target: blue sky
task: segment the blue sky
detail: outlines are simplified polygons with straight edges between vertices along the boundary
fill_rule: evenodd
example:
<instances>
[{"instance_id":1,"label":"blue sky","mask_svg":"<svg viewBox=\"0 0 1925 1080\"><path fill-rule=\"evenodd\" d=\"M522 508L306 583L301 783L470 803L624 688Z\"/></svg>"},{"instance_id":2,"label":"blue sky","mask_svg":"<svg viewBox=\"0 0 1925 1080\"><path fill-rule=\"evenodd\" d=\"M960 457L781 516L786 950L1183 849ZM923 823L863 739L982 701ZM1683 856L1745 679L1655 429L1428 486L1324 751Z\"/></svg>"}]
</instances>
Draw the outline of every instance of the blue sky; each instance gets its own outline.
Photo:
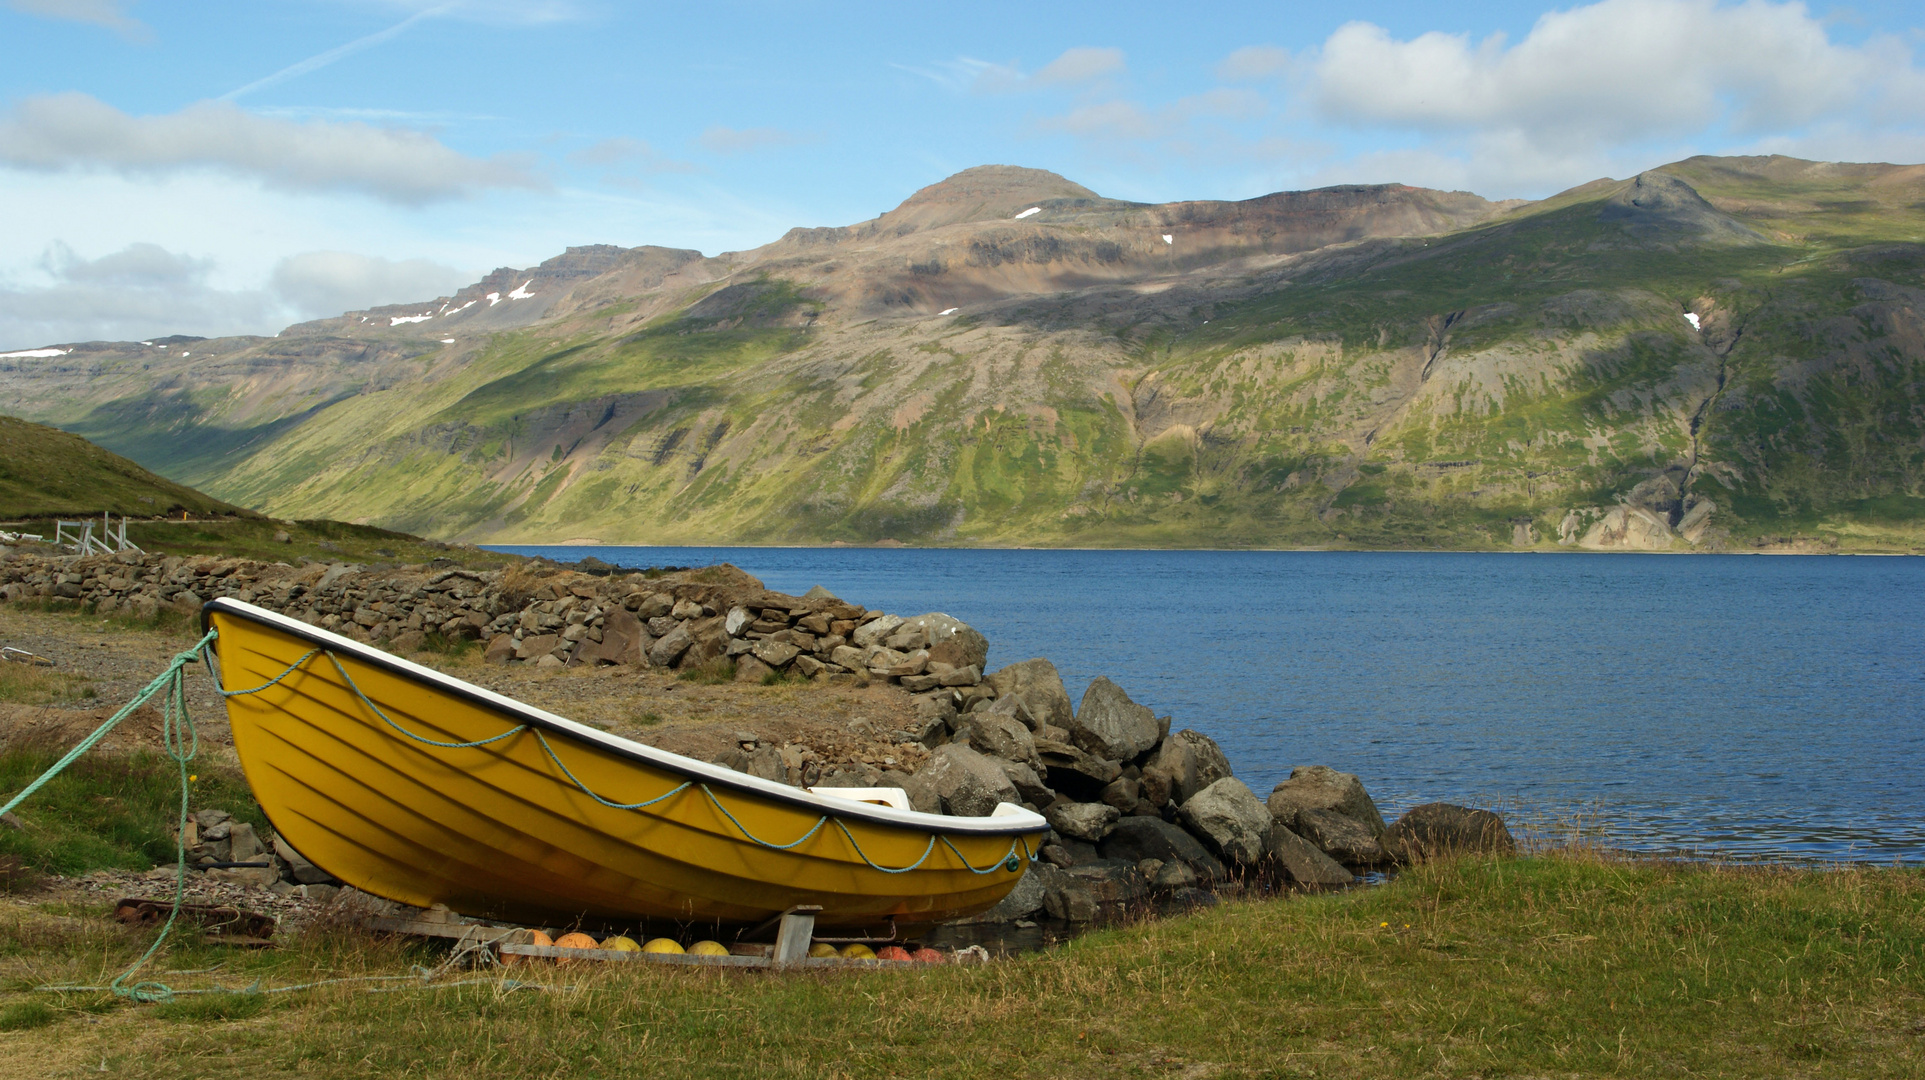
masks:
<instances>
[{"instance_id":1,"label":"blue sky","mask_svg":"<svg viewBox=\"0 0 1925 1080\"><path fill-rule=\"evenodd\" d=\"M844 224L874 216L920 187L973 164L1008 163L1051 169L1108 195L1132 199L1237 198L1338 182L1399 182L1529 198L1698 153L1782 153L1835 160L1925 161L1925 7L1915 4L1813 5L1705 0L1610 0L1556 8L1533 4L850 4L731 2L653 6L592 0L344 0L165 3L124 0L0 0L0 207L0 351L91 338L258 332L354 306L430 298L499 265L531 265L573 243L658 244L715 252L759 246L795 225Z\"/></svg>"}]
</instances>

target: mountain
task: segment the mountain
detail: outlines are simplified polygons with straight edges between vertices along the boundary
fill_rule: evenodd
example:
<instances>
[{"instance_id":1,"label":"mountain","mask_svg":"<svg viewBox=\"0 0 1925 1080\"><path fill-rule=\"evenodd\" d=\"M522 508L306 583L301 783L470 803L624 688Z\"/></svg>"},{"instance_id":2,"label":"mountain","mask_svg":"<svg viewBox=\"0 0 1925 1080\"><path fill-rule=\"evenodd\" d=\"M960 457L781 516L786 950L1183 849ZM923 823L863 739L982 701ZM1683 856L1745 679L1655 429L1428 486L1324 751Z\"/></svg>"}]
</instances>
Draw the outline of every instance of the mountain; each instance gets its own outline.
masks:
<instances>
[{"instance_id":1,"label":"mountain","mask_svg":"<svg viewBox=\"0 0 1925 1080\"><path fill-rule=\"evenodd\" d=\"M1585 546L1914 550L1920 546L1925 483L1925 166L1835 164L1776 158L1692 158L1624 180L1600 180L1532 204L1401 186L1346 186L1232 202L1127 203L1038 170L987 165L930 185L880 217L848 227L796 229L764 248L715 256L662 248L579 247L529 270L501 269L454 296L297 325L275 338L77 346L55 358L0 359L0 408L66 427L224 497L277 514L347 518L447 539L498 541L1018 543L1111 546Z\"/></svg>"}]
</instances>

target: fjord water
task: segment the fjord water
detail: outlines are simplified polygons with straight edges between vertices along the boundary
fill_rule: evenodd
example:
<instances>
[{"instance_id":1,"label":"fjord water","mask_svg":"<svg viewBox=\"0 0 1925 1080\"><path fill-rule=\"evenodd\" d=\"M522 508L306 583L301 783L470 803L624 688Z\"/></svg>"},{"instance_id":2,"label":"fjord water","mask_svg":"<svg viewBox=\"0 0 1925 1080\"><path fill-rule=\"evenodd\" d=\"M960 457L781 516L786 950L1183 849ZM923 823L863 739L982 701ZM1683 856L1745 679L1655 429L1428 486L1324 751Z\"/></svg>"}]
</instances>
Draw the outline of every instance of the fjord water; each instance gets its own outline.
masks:
<instances>
[{"instance_id":1,"label":"fjord water","mask_svg":"<svg viewBox=\"0 0 1925 1080\"><path fill-rule=\"evenodd\" d=\"M1360 775L1387 815L1433 800L1494 805L1538 823L1576 817L1609 842L1634 849L1753 858L1915 862L1925 858L1925 560L1906 558L1251 552L517 546L502 549L569 562L589 555L623 567L735 563L777 590L798 594L819 583L843 598L904 615L943 610L981 629L991 642L990 667L1038 655L1053 660L1076 699L1092 677L1107 674L1141 702L1220 741L1241 778L1261 797L1295 765L1325 764Z\"/></svg>"}]
</instances>

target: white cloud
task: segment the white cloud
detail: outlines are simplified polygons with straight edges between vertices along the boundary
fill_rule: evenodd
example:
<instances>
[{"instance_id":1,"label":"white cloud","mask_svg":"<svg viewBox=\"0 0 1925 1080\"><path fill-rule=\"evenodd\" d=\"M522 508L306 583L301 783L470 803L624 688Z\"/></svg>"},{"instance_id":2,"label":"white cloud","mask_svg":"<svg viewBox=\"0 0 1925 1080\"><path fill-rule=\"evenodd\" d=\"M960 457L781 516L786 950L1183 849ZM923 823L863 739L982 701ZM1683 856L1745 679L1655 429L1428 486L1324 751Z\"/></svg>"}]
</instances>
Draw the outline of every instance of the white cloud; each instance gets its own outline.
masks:
<instances>
[{"instance_id":1,"label":"white cloud","mask_svg":"<svg viewBox=\"0 0 1925 1080\"><path fill-rule=\"evenodd\" d=\"M423 259L397 261L337 251L310 252L282 259L265 287L224 289L210 282L215 260L181 254L144 241L95 259L84 258L63 243L52 244L39 261L40 283L0 287L0 342L29 342L39 345L90 340L138 340L178 333L195 335L274 334L290 323L377 305L430 299L450 293L478 276Z\"/></svg>"},{"instance_id":2,"label":"white cloud","mask_svg":"<svg viewBox=\"0 0 1925 1080\"><path fill-rule=\"evenodd\" d=\"M1739 134L1763 134L1850 112L1920 115L1925 84L1900 42L1876 37L1862 46L1836 45L1801 3L1777 4L1756 0L1724 6L1713 0L1604 0L1593 5L1546 14L1513 46L1501 34L1473 43L1468 36L1434 32L1400 41L1378 26L1358 21L1340 27L1310 59L1307 91L1321 116L1347 124L1431 132L1512 130L1545 147L1675 137L1721 126Z\"/></svg>"},{"instance_id":3,"label":"white cloud","mask_svg":"<svg viewBox=\"0 0 1925 1080\"><path fill-rule=\"evenodd\" d=\"M1070 47L1034 73L1027 73L1015 64L999 64L968 57L938 63L931 67L917 67L895 63L890 66L924 77L954 92L1008 93L1091 84L1126 71L1124 52L1116 47Z\"/></svg>"},{"instance_id":4,"label":"white cloud","mask_svg":"<svg viewBox=\"0 0 1925 1080\"><path fill-rule=\"evenodd\" d=\"M1210 118L1238 120L1261 115L1269 107L1261 96L1250 90L1220 88L1184 98L1166 106L1151 109L1127 100L1115 100L1079 107L1064 115L1040 120L1038 126L1043 130L1060 132L1088 139L1157 140L1182 135L1195 120Z\"/></svg>"},{"instance_id":5,"label":"white cloud","mask_svg":"<svg viewBox=\"0 0 1925 1080\"><path fill-rule=\"evenodd\" d=\"M1085 83L1104 76L1121 73L1125 68L1124 52L1118 48L1072 47L1030 76L1029 83L1041 86Z\"/></svg>"},{"instance_id":6,"label":"white cloud","mask_svg":"<svg viewBox=\"0 0 1925 1080\"><path fill-rule=\"evenodd\" d=\"M302 318L318 318L384 304L426 300L450 294L475 280L477 275L421 258L397 261L340 251L319 251L295 255L281 261L270 277L270 290Z\"/></svg>"},{"instance_id":7,"label":"white cloud","mask_svg":"<svg viewBox=\"0 0 1925 1080\"><path fill-rule=\"evenodd\" d=\"M811 138L769 127L738 129L721 126L712 126L703 132L696 141L705 149L718 154L738 154L813 141Z\"/></svg>"},{"instance_id":8,"label":"white cloud","mask_svg":"<svg viewBox=\"0 0 1925 1080\"><path fill-rule=\"evenodd\" d=\"M1274 46L1265 45L1239 48L1218 64L1215 70L1218 78L1230 82L1256 81L1278 77L1291 70L1294 60L1287 50Z\"/></svg>"},{"instance_id":9,"label":"white cloud","mask_svg":"<svg viewBox=\"0 0 1925 1080\"><path fill-rule=\"evenodd\" d=\"M151 33L146 25L128 16L124 10L127 5L121 0L7 0L7 7L26 14L86 23L113 30L125 36L144 37Z\"/></svg>"},{"instance_id":10,"label":"white cloud","mask_svg":"<svg viewBox=\"0 0 1925 1080\"><path fill-rule=\"evenodd\" d=\"M646 141L623 136L604 139L569 154L569 160L576 165L609 170L625 170L646 173L692 173L700 171L697 165L671 158L663 154Z\"/></svg>"},{"instance_id":11,"label":"white cloud","mask_svg":"<svg viewBox=\"0 0 1925 1080\"><path fill-rule=\"evenodd\" d=\"M86 94L71 92L29 98L0 120L0 165L35 171L104 170L127 174L154 174L209 168L248 177L274 189L309 192L350 191L409 206L471 195L484 188L541 188L545 184L515 161L466 157L423 132L348 122L296 122L255 116L223 102L201 102L169 115L132 117Z\"/></svg>"}]
</instances>

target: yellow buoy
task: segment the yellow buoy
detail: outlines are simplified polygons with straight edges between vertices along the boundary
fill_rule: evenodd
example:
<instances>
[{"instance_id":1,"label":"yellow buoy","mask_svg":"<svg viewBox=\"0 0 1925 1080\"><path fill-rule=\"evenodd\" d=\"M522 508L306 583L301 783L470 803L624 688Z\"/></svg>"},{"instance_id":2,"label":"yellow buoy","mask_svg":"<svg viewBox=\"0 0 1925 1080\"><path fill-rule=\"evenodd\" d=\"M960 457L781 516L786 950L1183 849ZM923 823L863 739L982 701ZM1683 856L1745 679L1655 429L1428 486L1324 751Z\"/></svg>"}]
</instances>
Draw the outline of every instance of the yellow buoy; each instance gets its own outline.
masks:
<instances>
[{"instance_id":1,"label":"yellow buoy","mask_svg":"<svg viewBox=\"0 0 1925 1080\"><path fill-rule=\"evenodd\" d=\"M695 943L686 950L689 955L706 956L730 956L729 950L720 943L710 940L703 940Z\"/></svg>"},{"instance_id":2,"label":"yellow buoy","mask_svg":"<svg viewBox=\"0 0 1925 1080\"><path fill-rule=\"evenodd\" d=\"M601 942L601 949L625 952L641 952L641 946L631 938L623 935L614 935Z\"/></svg>"},{"instance_id":3,"label":"yellow buoy","mask_svg":"<svg viewBox=\"0 0 1925 1080\"><path fill-rule=\"evenodd\" d=\"M838 955L846 959L876 959L876 954L868 946L860 943L852 943L845 946Z\"/></svg>"},{"instance_id":4,"label":"yellow buoy","mask_svg":"<svg viewBox=\"0 0 1925 1080\"><path fill-rule=\"evenodd\" d=\"M817 942L811 945L807 955L812 958L835 958L838 954L836 948L828 943Z\"/></svg>"},{"instance_id":5,"label":"yellow buoy","mask_svg":"<svg viewBox=\"0 0 1925 1080\"><path fill-rule=\"evenodd\" d=\"M662 938L656 938L650 940L643 945L641 951L646 953L667 954L681 955L685 952L681 945L672 939Z\"/></svg>"}]
</instances>

